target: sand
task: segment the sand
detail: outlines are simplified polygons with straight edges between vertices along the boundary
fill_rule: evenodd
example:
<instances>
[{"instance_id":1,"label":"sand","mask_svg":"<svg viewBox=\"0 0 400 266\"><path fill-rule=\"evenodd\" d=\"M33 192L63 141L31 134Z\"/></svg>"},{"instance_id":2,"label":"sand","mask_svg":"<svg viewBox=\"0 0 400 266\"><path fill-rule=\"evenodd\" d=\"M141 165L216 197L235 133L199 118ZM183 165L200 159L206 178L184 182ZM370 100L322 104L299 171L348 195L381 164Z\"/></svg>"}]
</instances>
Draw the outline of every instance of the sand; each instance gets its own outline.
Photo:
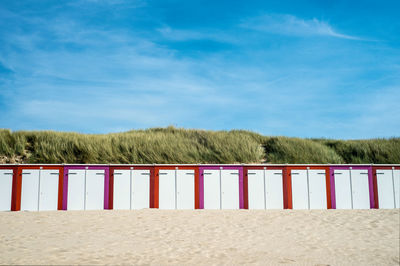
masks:
<instances>
[{"instance_id":1,"label":"sand","mask_svg":"<svg viewBox=\"0 0 400 266\"><path fill-rule=\"evenodd\" d=\"M178 265L233 264L284 264L337 265L349 264L358 265L399 265L400 241L400 210L345 210L303 211L284 210L280 211L250 211L246 210L226 211L186 211L142 210L140 211L72 211L42 212L0 212L0 264L147 264L158 265L174 264Z\"/></svg>"}]
</instances>

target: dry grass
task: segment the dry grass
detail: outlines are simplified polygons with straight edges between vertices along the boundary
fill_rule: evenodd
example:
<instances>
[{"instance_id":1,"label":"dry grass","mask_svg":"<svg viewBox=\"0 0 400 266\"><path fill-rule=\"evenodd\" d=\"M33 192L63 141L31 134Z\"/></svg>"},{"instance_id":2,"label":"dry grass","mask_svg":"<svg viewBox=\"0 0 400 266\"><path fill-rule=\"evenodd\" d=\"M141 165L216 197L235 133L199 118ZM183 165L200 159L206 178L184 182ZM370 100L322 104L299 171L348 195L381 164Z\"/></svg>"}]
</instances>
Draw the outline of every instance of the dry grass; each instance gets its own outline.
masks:
<instances>
[{"instance_id":1,"label":"dry grass","mask_svg":"<svg viewBox=\"0 0 400 266\"><path fill-rule=\"evenodd\" d=\"M400 163L400 138L343 141L339 140L290 138L286 137L268 137L252 132L240 130L224 131L214 131L179 129L172 127L166 128L155 128L144 130L134 130L122 133L102 134L84 134L48 131L20 131L0 130L0 159L2 163L121 163L125 164L132 163L138 164L147 163L259 163L263 162L272 163Z\"/></svg>"}]
</instances>

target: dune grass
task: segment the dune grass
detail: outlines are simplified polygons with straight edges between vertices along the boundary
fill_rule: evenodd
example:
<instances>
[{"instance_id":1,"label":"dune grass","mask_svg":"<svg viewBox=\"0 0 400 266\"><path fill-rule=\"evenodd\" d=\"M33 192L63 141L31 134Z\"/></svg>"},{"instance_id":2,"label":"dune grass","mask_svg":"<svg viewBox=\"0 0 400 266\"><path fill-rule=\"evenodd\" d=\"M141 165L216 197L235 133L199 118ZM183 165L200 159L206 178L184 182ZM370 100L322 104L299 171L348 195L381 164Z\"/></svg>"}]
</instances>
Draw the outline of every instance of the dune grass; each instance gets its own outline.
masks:
<instances>
[{"instance_id":1,"label":"dune grass","mask_svg":"<svg viewBox=\"0 0 400 266\"><path fill-rule=\"evenodd\" d=\"M167 127L108 134L83 134L67 132L41 131L20 131L0 130L0 157L2 163L119 163L124 164L133 163L137 164L152 163L400 163L400 138L345 141L339 140L315 139L306 139L283 137L267 137L253 132L241 130L223 131L213 131L182 129Z\"/></svg>"}]
</instances>

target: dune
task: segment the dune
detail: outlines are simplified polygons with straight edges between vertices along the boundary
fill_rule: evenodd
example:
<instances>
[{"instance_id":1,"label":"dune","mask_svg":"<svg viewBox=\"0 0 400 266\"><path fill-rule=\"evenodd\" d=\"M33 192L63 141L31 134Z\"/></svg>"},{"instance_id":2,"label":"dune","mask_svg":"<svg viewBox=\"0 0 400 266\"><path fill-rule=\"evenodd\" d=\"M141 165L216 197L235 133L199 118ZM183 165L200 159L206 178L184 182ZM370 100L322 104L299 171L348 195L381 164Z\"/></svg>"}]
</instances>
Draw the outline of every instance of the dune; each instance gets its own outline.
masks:
<instances>
[{"instance_id":1,"label":"dune","mask_svg":"<svg viewBox=\"0 0 400 266\"><path fill-rule=\"evenodd\" d=\"M172 264L176 265L213 264L221 265L242 264L270 265L281 264L331 265L399 265L400 241L400 210L291 210L269 211L229 210L196 210L192 211L151 209L136 211L66 211L44 212L0 212L0 264L53 264L57 265L82 264L140 264L161 265Z\"/></svg>"}]
</instances>

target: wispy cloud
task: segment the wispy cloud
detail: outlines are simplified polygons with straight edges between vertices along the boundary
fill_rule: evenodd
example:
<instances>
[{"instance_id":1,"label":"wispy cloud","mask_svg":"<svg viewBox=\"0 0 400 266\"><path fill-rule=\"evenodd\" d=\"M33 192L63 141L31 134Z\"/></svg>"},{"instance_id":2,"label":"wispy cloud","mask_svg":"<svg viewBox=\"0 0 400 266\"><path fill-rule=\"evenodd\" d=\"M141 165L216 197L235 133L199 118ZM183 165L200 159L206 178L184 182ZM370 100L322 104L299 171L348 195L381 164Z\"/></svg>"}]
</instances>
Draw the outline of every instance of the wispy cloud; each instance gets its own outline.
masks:
<instances>
[{"instance_id":1,"label":"wispy cloud","mask_svg":"<svg viewBox=\"0 0 400 266\"><path fill-rule=\"evenodd\" d=\"M241 25L242 27L258 31L276 34L295 36L328 36L338 38L354 40L361 40L361 38L354 36L343 34L336 30L330 25L326 22L319 20L315 18L308 20L296 17L292 15L286 14L267 14L269 15L264 15L247 19L243 21Z\"/></svg>"},{"instance_id":2,"label":"wispy cloud","mask_svg":"<svg viewBox=\"0 0 400 266\"><path fill-rule=\"evenodd\" d=\"M98 1L76 1L74 5L59 4L43 13L28 11L17 8L0 10L0 17L4 18L5 27L0 29L0 125L14 129L41 129L72 130L97 133L173 124L185 127L213 129L245 128L266 134L317 137L352 137L385 136L377 128L387 129L397 133L400 112L397 101L381 99L385 104L374 107L374 113L362 105L371 98L358 98L358 94L369 95L372 90L379 95L379 88L387 87L398 88L398 79L388 77L397 76L399 55L396 49L379 51L380 44L364 42L335 42L311 38L282 38L278 34L294 36L325 36L340 39L358 40L355 36L348 35L326 22L315 19L308 20L289 15L269 15L243 20L242 14L227 24L191 25L162 18L163 10L154 12L154 3L126 10L123 1L116 0L111 7ZM379 122L380 114L389 114L393 117L391 124ZM223 49L205 48L209 43L221 45ZM363 128L356 132L352 127Z\"/></svg>"}]
</instances>

